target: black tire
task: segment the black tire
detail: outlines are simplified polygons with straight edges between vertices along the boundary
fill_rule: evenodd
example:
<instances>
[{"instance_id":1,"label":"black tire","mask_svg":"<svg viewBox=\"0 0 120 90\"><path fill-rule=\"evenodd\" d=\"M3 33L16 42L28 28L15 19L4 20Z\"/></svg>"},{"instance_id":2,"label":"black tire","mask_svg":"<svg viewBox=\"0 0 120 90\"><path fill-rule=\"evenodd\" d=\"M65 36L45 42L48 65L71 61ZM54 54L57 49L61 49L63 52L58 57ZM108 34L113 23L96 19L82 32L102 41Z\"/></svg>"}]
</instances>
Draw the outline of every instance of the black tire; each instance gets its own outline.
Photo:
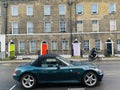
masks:
<instances>
[{"instance_id":1,"label":"black tire","mask_svg":"<svg viewBox=\"0 0 120 90\"><path fill-rule=\"evenodd\" d=\"M30 89L35 87L37 83L37 80L35 76L31 74L27 73L25 74L21 77L20 82L23 87L27 89Z\"/></svg>"},{"instance_id":2,"label":"black tire","mask_svg":"<svg viewBox=\"0 0 120 90\"><path fill-rule=\"evenodd\" d=\"M86 72L83 76L82 80L82 84L88 87L93 87L97 85L98 81L98 79L97 74L92 71L90 71Z\"/></svg>"}]
</instances>

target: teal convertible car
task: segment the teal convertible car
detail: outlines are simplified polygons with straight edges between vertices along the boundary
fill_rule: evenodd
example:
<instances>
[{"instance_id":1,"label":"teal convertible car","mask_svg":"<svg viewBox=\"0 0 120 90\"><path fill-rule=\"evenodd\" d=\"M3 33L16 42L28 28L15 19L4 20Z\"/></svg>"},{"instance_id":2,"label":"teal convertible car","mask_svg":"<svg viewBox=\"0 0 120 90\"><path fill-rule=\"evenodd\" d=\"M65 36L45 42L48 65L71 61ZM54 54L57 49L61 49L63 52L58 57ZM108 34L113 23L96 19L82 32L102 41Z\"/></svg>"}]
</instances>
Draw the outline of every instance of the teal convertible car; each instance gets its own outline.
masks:
<instances>
[{"instance_id":1,"label":"teal convertible car","mask_svg":"<svg viewBox=\"0 0 120 90\"><path fill-rule=\"evenodd\" d=\"M45 83L80 83L85 85L86 86L91 87L95 86L98 82L102 80L103 76L103 73L97 65L94 65L88 62L73 61L69 60L66 59L58 55L54 54L48 54L44 55L41 55L34 61L30 63L19 66L15 69L13 76L14 79L20 82L23 87L28 89L32 88L36 86L36 84Z\"/></svg>"}]
</instances>

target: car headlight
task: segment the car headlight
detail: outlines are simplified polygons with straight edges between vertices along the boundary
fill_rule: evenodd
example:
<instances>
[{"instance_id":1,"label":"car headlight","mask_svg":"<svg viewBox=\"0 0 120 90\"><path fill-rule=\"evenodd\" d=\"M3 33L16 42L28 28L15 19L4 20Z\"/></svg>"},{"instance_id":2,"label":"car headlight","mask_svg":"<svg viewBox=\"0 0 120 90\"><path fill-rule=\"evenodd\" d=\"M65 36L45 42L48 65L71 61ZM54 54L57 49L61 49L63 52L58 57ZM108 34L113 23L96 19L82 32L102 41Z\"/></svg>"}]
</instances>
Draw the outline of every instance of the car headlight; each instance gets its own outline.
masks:
<instances>
[{"instance_id":1,"label":"car headlight","mask_svg":"<svg viewBox=\"0 0 120 90\"><path fill-rule=\"evenodd\" d=\"M99 73L103 73L103 71L101 69L97 68L94 70Z\"/></svg>"},{"instance_id":2,"label":"car headlight","mask_svg":"<svg viewBox=\"0 0 120 90\"><path fill-rule=\"evenodd\" d=\"M15 68L13 75L16 75L17 74L17 70Z\"/></svg>"}]
</instances>

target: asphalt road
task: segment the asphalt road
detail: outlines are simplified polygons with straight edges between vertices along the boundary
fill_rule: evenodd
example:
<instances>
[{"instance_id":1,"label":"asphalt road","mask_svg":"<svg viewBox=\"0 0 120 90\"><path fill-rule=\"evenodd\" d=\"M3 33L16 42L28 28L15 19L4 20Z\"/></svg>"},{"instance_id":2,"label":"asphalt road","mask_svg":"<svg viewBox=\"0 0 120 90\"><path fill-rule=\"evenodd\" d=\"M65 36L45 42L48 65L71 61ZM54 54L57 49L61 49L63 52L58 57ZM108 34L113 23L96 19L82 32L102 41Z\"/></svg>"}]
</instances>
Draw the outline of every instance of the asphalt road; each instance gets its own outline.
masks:
<instances>
[{"instance_id":1,"label":"asphalt road","mask_svg":"<svg viewBox=\"0 0 120 90\"><path fill-rule=\"evenodd\" d=\"M90 88L81 87L79 84L56 84L52 85L54 84L49 84L45 85L43 84L38 86L33 90L120 90L120 86L119 84L120 78L119 74L120 76L120 61L109 61L105 62L99 63L100 66L104 72L104 74L105 74L102 82L98 84L98 86ZM0 90L24 90L19 83L13 80L12 75L14 70L17 65L18 65L23 63L0 63Z\"/></svg>"}]
</instances>

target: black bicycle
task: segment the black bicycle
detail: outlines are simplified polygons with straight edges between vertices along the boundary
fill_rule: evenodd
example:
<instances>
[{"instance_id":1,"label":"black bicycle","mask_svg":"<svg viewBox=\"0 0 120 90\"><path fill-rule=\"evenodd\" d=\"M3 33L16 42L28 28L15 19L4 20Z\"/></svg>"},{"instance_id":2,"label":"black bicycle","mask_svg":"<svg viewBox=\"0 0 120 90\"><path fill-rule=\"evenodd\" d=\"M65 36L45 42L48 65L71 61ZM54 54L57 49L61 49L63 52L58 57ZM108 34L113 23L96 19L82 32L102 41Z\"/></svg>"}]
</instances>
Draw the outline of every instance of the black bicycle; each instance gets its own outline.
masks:
<instances>
[{"instance_id":1,"label":"black bicycle","mask_svg":"<svg viewBox=\"0 0 120 90\"><path fill-rule=\"evenodd\" d=\"M96 56L90 55L89 54L88 61L92 62L93 61L102 61L102 58L97 55Z\"/></svg>"}]
</instances>

